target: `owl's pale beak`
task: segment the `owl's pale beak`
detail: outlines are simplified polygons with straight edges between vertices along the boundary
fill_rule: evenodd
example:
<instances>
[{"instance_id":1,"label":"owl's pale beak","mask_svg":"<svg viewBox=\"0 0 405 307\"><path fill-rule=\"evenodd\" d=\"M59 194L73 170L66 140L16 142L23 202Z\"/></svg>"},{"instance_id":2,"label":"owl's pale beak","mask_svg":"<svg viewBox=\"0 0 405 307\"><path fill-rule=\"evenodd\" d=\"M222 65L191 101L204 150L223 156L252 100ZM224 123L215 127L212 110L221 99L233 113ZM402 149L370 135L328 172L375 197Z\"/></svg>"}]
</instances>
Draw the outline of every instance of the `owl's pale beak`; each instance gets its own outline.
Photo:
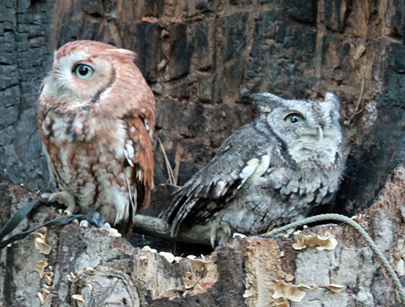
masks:
<instances>
[{"instance_id":1,"label":"owl's pale beak","mask_svg":"<svg viewBox=\"0 0 405 307\"><path fill-rule=\"evenodd\" d=\"M317 134L319 142L320 141L324 140L323 139L323 131L322 127L318 127Z\"/></svg>"}]
</instances>

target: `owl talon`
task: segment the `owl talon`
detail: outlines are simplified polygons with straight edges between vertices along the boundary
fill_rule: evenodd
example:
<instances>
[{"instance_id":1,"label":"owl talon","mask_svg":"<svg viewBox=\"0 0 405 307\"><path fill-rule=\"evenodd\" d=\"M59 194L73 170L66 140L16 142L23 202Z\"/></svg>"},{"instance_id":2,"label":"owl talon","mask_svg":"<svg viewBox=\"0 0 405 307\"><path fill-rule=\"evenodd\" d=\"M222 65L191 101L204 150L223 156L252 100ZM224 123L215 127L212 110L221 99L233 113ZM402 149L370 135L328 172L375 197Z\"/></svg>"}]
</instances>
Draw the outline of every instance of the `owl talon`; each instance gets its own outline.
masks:
<instances>
[{"instance_id":1,"label":"owl talon","mask_svg":"<svg viewBox=\"0 0 405 307\"><path fill-rule=\"evenodd\" d=\"M226 225L222 225L222 229L225 234L220 240L218 244L219 245L223 245L229 242L229 241L232 237L232 231L229 225L225 224Z\"/></svg>"},{"instance_id":2,"label":"owl talon","mask_svg":"<svg viewBox=\"0 0 405 307\"><path fill-rule=\"evenodd\" d=\"M213 228L211 228L210 238L211 246L214 250L215 249L216 235L216 230L215 228L215 233L213 233Z\"/></svg>"},{"instance_id":3,"label":"owl talon","mask_svg":"<svg viewBox=\"0 0 405 307\"><path fill-rule=\"evenodd\" d=\"M90 224L95 226L99 228L101 228L103 225L105 221L105 217L101 215L97 212L90 212L86 214L86 216L85 220L87 220Z\"/></svg>"},{"instance_id":4,"label":"owl talon","mask_svg":"<svg viewBox=\"0 0 405 307\"><path fill-rule=\"evenodd\" d=\"M67 214L65 215L70 215L74 212L75 208L75 201L73 196L67 192L63 191L64 192L50 193L45 193L40 196L43 198L48 199L49 202L56 202L60 204L65 206L67 208L63 211Z\"/></svg>"},{"instance_id":5,"label":"owl talon","mask_svg":"<svg viewBox=\"0 0 405 307\"><path fill-rule=\"evenodd\" d=\"M101 229L107 231L108 233L111 229L112 228L110 224L108 223L104 223L101 227Z\"/></svg>"},{"instance_id":6,"label":"owl talon","mask_svg":"<svg viewBox=\"0 0 405 307\"><path fill-rule=\"evenodd\" d=\"M72 215L72 212L70 210L66 209L64 211L63 209L63 214L61 215L67 216Z\"/></svg>"},{"instance_id":7,"label":"owl talon","mask_svg":"<svg viewBox=\"0 0 405 307\"><path fill-rule=\"evenodd\" d=\"M211 227L210 232L210 240L212 248L215 249L216 244L215 244L218 238L218 230L221 229L224 233L224 234L219 240L218 245L223 245L227 243L232 236L232 231L229 225L225 224L219 225L217 224L213 224Z\"/></svg>"},{"instance_id":8,"label":"owl talon","mask_svg":"<svg viewBox=\"0 0 405 307\"><path fill-rule=\"evenodd\" d=\"M80 220L79 227L80 228L88 228L89 226L89 222L86 220L82 220L81 222Z\"/></svg>"},{"instance_id":9,"label":"owl talon","mask_svg":"<svg viewBox=\"0 0 405 307\"><path fill-rule=\"evenodd\" d=\"M40 195L42 196L41 197L45 199L49 200L53 194L51 193L44 193Z\"/></svg>"},{"instance_id":10,"label":"owl talon","mask_svg":"<svg viewBox=\"0 0 405 307\"><path fill-rule=\"evenodd\" d=\"M210 231L210 238L211 246L214 250L215 249L217 238L217 232L220 227L221 226L215 223L211 226Z\"/></svg>"}]
</instances>

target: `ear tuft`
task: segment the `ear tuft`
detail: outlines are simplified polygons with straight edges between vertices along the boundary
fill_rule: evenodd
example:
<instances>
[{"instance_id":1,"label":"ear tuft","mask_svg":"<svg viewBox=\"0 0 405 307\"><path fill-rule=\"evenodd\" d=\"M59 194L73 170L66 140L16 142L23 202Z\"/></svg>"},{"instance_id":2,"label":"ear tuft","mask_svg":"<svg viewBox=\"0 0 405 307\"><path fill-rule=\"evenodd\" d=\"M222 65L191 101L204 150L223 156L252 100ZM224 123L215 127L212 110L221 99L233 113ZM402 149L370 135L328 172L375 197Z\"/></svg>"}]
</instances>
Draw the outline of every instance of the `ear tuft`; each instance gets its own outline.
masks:
<instances>
[{"instance_id":1,"label":"ear tuft","mask_svg":"<svg viewBox=\"0 0 405 307\"><path fill-rule=\"evenodd\" d=\"M330 103L332 103L335 107L335 109L338 113L340 109L340 101L336 95L332 93L328 92L325 95L325 102Z\"/></svg>"},{"instance_id":2,"label":"ear tuft","mask_svg":"<svg viewBox=\"0 0 405 307\"><path fill-rule=\"evenodd\" d=\"M115 49L114 51L119 53L120 54L124 56L128 56L131 57L135 60L137 55L136 54L136 53L130 50L119 48L120 49Z\"/></svg>"},{"instance_id":3,"label":"ear tuft","mask_svg":"<svg viewBox=\"0 0 405 307\"><path fill-rule=\"evenodd\" d=\"M260 112L267 113L271 112L274 108L280 105L284 100L284 99L270 93L257 93L255 94L250 95L250 96L254 105L258 108Z\"/></svg>"}]
</instances>

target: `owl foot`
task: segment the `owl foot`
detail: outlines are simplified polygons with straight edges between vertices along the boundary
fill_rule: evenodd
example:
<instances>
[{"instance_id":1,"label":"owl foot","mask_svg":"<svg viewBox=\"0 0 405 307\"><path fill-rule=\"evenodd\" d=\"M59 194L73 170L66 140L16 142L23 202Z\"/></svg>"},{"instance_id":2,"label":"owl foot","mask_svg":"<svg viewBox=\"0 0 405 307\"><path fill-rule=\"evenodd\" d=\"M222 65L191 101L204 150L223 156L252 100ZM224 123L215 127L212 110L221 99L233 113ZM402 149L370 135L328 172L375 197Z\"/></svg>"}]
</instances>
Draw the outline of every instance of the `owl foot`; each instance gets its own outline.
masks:
<instances>
[{"instance_id":1,"label":"owl foot","mask_svg":"<svg viewBox=\"0 0 405 307\"><path fill-rule=\"evenodd\" d=\"M50 193L45 193L40 196L43 198L48 199L49 202L56 202L66 207L67 208L63 211L64 215L71 215L74 213L76 205L75 204L75 200L73 196L67 192L63 191L64 192ZM105 218L97 212L90 212L86 214L84 219L80 222L79 227L85 228L86 223L81 224L86 221L92 225L100 228L105 222Z\"/></svg>"},{"instance_id":2,"label":"owl foot","mask_svg":"<svg viewBox=\"0 0 405 307\"><path fill-rule=\"evenodd\" d=\"M90 212L86 214L80 222L79 224L79 228L87 228L91 225L93 225L99 228L102 228L103 224L104 224L105 218L97 212Z\"/></svg>"},{"instance_id":3,"label":"owl foot","mask_svg":"<svg viewBox=\"0 0 405 307\"><path fill-rule=\"evenodd\" d=\"M51 193L45 193L41 195L42 198L46 198L51 202L57 202L60 204L65 206L67 208L63 211L68 215L70 215L74 212L75 208L75 202L74 197L70 194L64 191L63 192Z\"/></svg>"},{"instance_id":4,"label":"owl foot","mask_svg":"<svg viewBox=\"0 0 405 307\"><path fill-rule=\"evenodd\" d=\"M218 243L218 245L222 245L227 243L232 236L232 232L230 227L226 224L220 224L222 225L217 224L213 224L210 229L210 239L212 248L215 249L216 244L215 244L218 238L218 230L222 230L224 234L220 239Z\"/></svg>"},{"instance_id":5,"label":"owl foot","mask_svg":"<svg viewBox=\"0 0 405 307\"><path fill-rule=\"evenodd\" d=\"M101 229L107 231L108 233L111 229L112 228L110 224L108 223L104 223L101 227Z\"/></svg>"},{"instance_id":6,"label":"owl foot","mask_svg":"<svg viewBox=\"0 0 405 307\"><path fill-rule=\"evenodd\" d=\"M89 223L87 220L82 220L81 222L80 220L79 227L80 228L88 228L90 224Z\"/></svg>"},{"instance_id":7,"label":"owl foot","mask_svg":"<svg viewBox=\"0 0 405 307\"><path fill-rule=\"evenodd\" d=\"M85 220L87 220L90 224L95 226L99 228L102 228L105 224L104 225L105 219L105 217L100 214L99 213L94 211L95 212L90 212L86 214L86 216Z\"/></svg>"},{"instance_id":8,"label":"owl foot","mask_svg":"<svg viewBox=\"0 0 405 307\"><path fill-rule=\"evenodd\" d=\"M104 225L105 218L97 212L90 212L85 215L85 217L80 221L79 226L79 228L89 228L90 224L103 229Z\"/></svg>"},{"instance_id":9,"label":"owl foot","mask_svg":"<svg viewBox=\"0 0 405 307\"><path fill-rule=\"evenodd\" d=\"M264 233L266 234L273 230L275 226L274 225L270 225L266 232Z\"/></svg>"}]
</instances>

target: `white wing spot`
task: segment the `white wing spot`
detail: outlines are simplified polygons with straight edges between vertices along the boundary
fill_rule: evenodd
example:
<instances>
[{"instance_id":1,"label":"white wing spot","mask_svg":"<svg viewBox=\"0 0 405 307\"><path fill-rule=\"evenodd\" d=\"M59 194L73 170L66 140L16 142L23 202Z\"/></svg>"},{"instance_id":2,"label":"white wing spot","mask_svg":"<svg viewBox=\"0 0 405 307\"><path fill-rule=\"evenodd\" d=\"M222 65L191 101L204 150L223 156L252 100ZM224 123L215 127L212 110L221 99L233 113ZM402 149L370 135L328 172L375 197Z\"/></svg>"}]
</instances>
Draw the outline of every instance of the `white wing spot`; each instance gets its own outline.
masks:
<instances>
[{"instance_id":1,"label":"white wing spot","mask_svg":"<svg viewBox=\"0 0 405 307\"><path fill-rule=\"evenodd\" d=\"M151 130L150 129L148 122L148 120L146 119L144 119L144 124L146 128L147 131Z\"/></svg>"},{"instance_id":2,"label":"white wing spot","mask_svg":"<svg viewBox=\"0 0 405 307\"><path fill-rule=\"evenodd\" d=\"M255 158L252 159L247 162L247 165L253 165L257 166L259 163L259 159Z\"/></svg>"},{"instance_id":3,"label":"white wing spot","mask_svg":"<svg viewBox=\"0 0 405 307\"><path fill-rule=\"evenodd\" d=\"M147 119L143 119L144 124L146 129L147 130L151 140L153 139L153 134L152 130L151 130Z\"/></svg>"},{"instance_id":4,"label":"white wing spot","mask_svg":"<svg viewBox=\"0 0 405 307\"><path fill-rule=\"evenodd\" d=\"M128 154L127 150L124 150L124 154L126 159L127 159L128 162L131 167L134 167L134 165L132 161L128 156Z\"/></svg>"},{"instance_id":5,"label":"white wing spot","mask_svg":"<svg viewBox=\"0 0 405 307\"><path fill-rule=\"evenodd\" d=\"M269 167L270 163L270 156L266 155L262 156L260 163L255 171L254 175L257 176L262 176L266 171Z\"/></svg>"},{"instance_id":6,"label":"white wing spot","mask_svg":"<svg viewBox=\"0 0 405 307\"><path fill-rule=\"evenodd\" d=\"M241 184L237 187L239 189L252 174L254 174L254 173L259 165L259 161L257 158L253 158L255 159L252 159L247 162L247 165L242 171L239 175L239 176L242 180Z\"/></svg>"},{"instance_id":7,"label":"white wing spot","mask_svg":"<svg viewBox=\"0 0 405 307\"><path fill-rule=\"evenodd\" d=\"M133 146L127 142L125 146L128 156L131 159L134 155L134 151L135 153Z\"/></svg>"},{"instance_id":8,"label":"white wing spot","mask_svg":"<svg viewBox=\"0 0 405 307\"><path fill-rule=\"evenodd\" d=\"M222 181L218 181L215 188L216 192L215 194L218 196L222 195L223 190L225 186L225 182L221 180Z\"/></svg>"},{"instance_id":9,"label":"white wing spot","mask_svg":"<svg viewBox=\"0 0 405 307\"><path fill-rule=\"evenodd\" d=\"M257 168L259 164L257 158L257 163L253 164L252 162L249 166L249 162L253 161L252 160L248 162L248 166L247 166L244 168L239 176L240 176L240 178L244 179L249 177L254 173Z\"/></svg>"},{"instance_id":10,"label":"white wing spot","mask_svg":"<svg viewBox=\"0 0 405 307\"><path fill-rule=\"evenodd\" d=\"M268 168L270 164L270 156L266 155L265 155L261 157L260 161L260 163L258 158L255 158L248 161L247 166L243 169L241 174L238 176L242 179L243 179L241 183L238 187L238 190L251 176L256 184L260 183L255 181L260 180L264 180L260 178L266 171Z\"/></svg>"}]
</instances>

